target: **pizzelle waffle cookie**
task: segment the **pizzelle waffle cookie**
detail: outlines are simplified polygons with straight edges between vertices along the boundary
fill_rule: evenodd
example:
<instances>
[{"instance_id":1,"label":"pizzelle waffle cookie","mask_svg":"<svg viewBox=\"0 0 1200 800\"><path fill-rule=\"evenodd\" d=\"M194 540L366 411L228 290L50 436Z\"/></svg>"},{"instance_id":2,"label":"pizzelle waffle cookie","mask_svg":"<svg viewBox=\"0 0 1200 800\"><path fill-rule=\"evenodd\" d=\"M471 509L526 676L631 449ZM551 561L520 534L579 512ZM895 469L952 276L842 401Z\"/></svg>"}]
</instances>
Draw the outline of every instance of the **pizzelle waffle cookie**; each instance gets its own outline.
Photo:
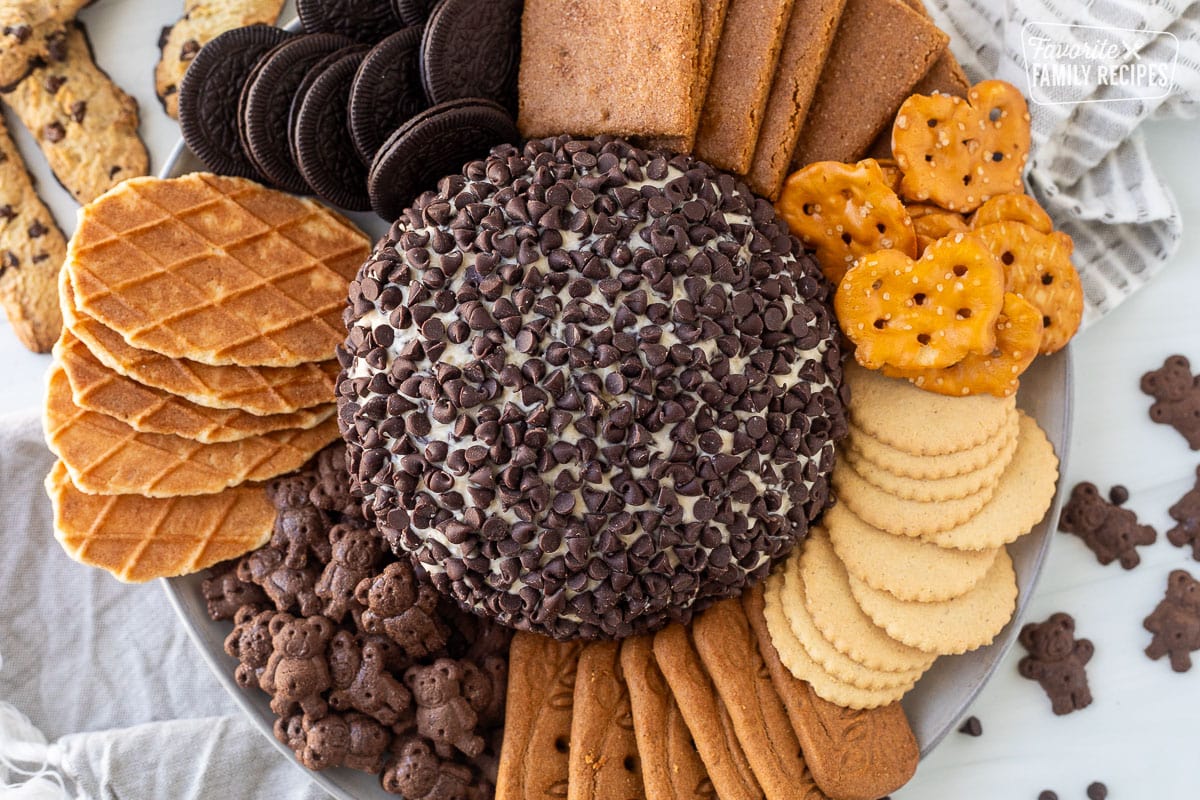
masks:
<instances>
[{"instance_id":1,"label":"pizzelle waffle cookie","mask_svg":"<svg viewBox=\"0 0 1200 800\"><path fill-rule=\"evenodd\" d=\"M78 310L117 332L132 346L213 365L286 367L327 359L346 335L341 320L348 280L369 253L366 238L345 220L314 201L291 197L242 179L196 173L171 180L145 179L126 181L84 209L68 250L67 265Z\"/></svg>"}]
</instances>

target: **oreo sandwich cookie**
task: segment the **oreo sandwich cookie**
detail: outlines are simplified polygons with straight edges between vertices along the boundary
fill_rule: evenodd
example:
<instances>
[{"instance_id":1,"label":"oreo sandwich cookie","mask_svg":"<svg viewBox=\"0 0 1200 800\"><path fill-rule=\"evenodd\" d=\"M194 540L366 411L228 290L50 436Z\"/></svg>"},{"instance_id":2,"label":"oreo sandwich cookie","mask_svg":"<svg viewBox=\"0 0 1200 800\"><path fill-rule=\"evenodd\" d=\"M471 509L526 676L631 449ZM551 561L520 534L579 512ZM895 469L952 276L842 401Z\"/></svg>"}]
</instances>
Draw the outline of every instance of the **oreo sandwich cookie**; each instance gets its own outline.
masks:
<instances>
[{"instance_id":1,"label":"oreo sandwich cookie","mask_svg":"<svg viewBox=\"0 0 1200 800\"><path fill-rule=\"evenodd\" d=\"M436 0L392 0L393 13L406 25L411 26L415 25L423 26L436 4Z\"/></svg>"},{"instance_id":2,"label":"oreo sandwich cookie","mask_svg":"<svg viewBox=\"0 0 1200 800\"><path fill-rule=\"evenodd\" d=\"M564 638L620 638L683 622L719 599L739 596L789 553L829 505L835 441L847 432L838 331L821 271L767 200L753 194L743 181L686 155L647 151L616 138L578 139L563 137L499 146L425 189L393 224L350 284L346 340L337 353L348 377L337 385L339 418L353 491L391 549L418 562L437 588L469 610L509 626Z\"/></svg>"},{"instance_id":3,"label":"oreo sandwich cookie","mask_svg":"<svg viewBox=\"0 0 1200 800\"><path fill-rule=\"evenodd\" d=\"M364 163L369 165L385 139L403 123L428 106L421 83L419 61L419 51L422 34L422 28L413 25L386 38L371 50L361 64L352 84L349 103L349 122L351 137Z\"/></svg>"},{"instance_id":4,"label":"oreo sandwich cookie","mask_svg":"<svg viewBox=\"0 0 1200 800\"><path fill-rule=\"evenodd\" d=\"M464 97L478 97L493 100L515 115L517 107L517 84L520 56L520 35L523 0L442 0L433 11L426 26L421 48L422 79L427 98L433 105Z\"/></svg>"},{"instance_id":5,"label":"oreo sandwich cookie","mask_svg":"<svg viewBox=\"0 0 1200 800\"><path fill-rule=\"evenodd\" d=\"M309 194L311 190L292 158L289 137L288 118L292 101L309 68L325 57L354 44L349 38L335 34L304 34L285 42L263 57L243 90L240 114L244 145L251 160L263 175L280 188L298 194Z\"/></svg>"},{"instance_id":6,"label":"oreo sandwich cookie","mask_svg":"<svg viewBox=\"0 0 1200 800\"><path fill-rule=\"evenodd\" d=\"M297 165L302 176L316 194L341 208L354 211L363 211L372 208L367 191L367 170L348 134L347 119L349 94L357 69L366 55L366 51L355 48L341 56L317 75L303 95L295 121L294 142Z\"/></svg>"},{"instance_id":7,"label":"oreo sandwich cookie","mask_svg":"<svg viewBox=\"0 0 1200 800\"><path fill-rule=\"evenodd\" d=\"M304 97L315 81L327 68L344 56L353 53L367 53L370 49L370 45L356 44L328 54L319 60L307 69L293 97L289 108L287 125L289 149L293 162L298 165L299 160L295 145L295 134L300 108Z\"/></svg>"},{"instance_id":8,"label":"oreo sandwich cookie","mask_svg":"<svg viewBox=\"0 0 1200 800\"><path fill-rule=\"evenodd\" d=\"M334 33L349 37L360 43L375 44L403 25L393 9L391 0L297 0L296 9L302 26L307 33Z\"/></svg>"},{"instance_id":9,"label":"oreo sandwich cookie","mask_svg":"<svg viewBox=\"0 0 1200 800\"><path fill-rule=\"evenodd\" d=\"M418 114L396 130L380 148L371 167L367 184L372 208L383 220L395 220L418 194L444 176L459 171L464 163L481 157L497 144L519 142L521 136L506 109L491 101L469 98L440 104Z\"/></svg>"},{"instance_id":10,"label":"oreo sandwich cookie","mask_svg":"<svg viewBox=\"0 0 1200 800\"><path fill-rule=\"evenodd\" d=\"M238 104L242 89L261 57L294 35L272 26L258 24L223 32L204 46L196 55L185 74L179 89L179 117L183 137L191 150L212 172L261 180L262 176L242 148L239 133Z\"/></svg>"}]
</instances>

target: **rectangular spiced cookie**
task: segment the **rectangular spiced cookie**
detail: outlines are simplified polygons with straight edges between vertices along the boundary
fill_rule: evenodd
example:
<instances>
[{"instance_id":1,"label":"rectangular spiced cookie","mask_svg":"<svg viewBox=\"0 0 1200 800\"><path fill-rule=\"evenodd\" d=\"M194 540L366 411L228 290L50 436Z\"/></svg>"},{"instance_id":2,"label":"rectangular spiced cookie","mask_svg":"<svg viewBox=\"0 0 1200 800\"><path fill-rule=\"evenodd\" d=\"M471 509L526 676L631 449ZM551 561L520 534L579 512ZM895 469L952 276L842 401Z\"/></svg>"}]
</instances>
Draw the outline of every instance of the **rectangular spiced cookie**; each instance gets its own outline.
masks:
<instances>
[{"instance_id":1,"label":"rectangular spiced cookie","mask_svg":"<svg viewBox=\"0 0 1200 800\"><path fill-rule=\"evenodd\" d=\"M629 692L640 764L647 800L691 800L695 798L714 797L716 793L679 707L655 659L652 636L638 636L625 639L622 643L620 657L622 670Z\"/></svg>"},{"instance_id":2,"label":"rectangular spiced cookie","mask_svg":"<svg viewBox=\"0 0 1200 800\"><path fill-rule=\"evenodd\" d=\"M274 25L281 11L285 0L186 0L184 14L174 25L164 28L159 40L160 58L155 70L155 82L156 92L168 116L178 119L178 87L190 62L204 45L225 31L255 24Z\"/></svg>"},{"instance_id":3,"label":"rectangular spiced cookie","mask_svg":"<svg viewBox=\"0 0 1200 800\"><path fill-rule=\"evenodd\" d=\"M573 702L573 715L570 739L568 800L636 800L645 796L630 696L620 668L618 641L589 642L580 653Z\"/></svg>"},{"instance_id":4,"label":"rectangular spiced cookie","mask_svg":"<svg viewBox=\"0 0 1200 800\"><path fill-rule=\"evenodd\" d=\"M694 149L696 132L711 78L718 46L723 28L729 0L701 0L701 32L697 60L697 68L692 93L692 104L691 129L686 135L673 137L655 137L646 141L647 148L662 149L679 153L689 153Z\"/></svg>"},{"instance_id":5,"label":"rectangular spiced cookie","mask_svg":"<svg viewBox=\"0 0 1200 800\"><path fill-rule=\"evenodd\" d=\"M74 16L89 0L60 0L52 2L13 2L0 3L0 92L10 91L35 67L39 60L51 56L55 49L62 47L65 33L64 24Z\"/></svg>"},{"instance_id":6,"label":"rectangular spiced cookie","mask_svg":"<svg viewBox=\"0 0 1200 800\"><path fill-rule=\"evenodd\" d=\"M793 0L730 0L696 138L695 155L716 167L744 175L750 167L793 5Z\"/></svg>"},{"instance_id":7,"label":"rectangular spiced cookie","mask_svg":"<svg viewBox=\"0 0 1200 800\"><path fill-rule=\"evenodd\" d=\"M793 8L751 166L745 180L754 191L773 200L778 197L787 174L799 135L813 97L846 0L797 0Z\"/></svg>"},{"instance_id":8,"label":"rectangular spiced cookie","mask_svg":"<svg viewBox=\"0 0 1200 800\"><path fill-rule=\"evenodd\" d=\"M583 648L582 642L559 642L538 634L517 632L510 647L505 726L495 793L496 800L541 800L548 797L566 797L569 777L569 755L575 686L579 656Z\"/></svg>"},{"instance_id":9,"label":"rectangular spiced cookie","mask_svg":"<svg viewBox=\"0 0 1200 800\"><path fill-rule=\"evenodd\" d=\"M24 163L0 118L0 302L17 337L27 348L35 352L49 352L61 332L62 321L57 292L57 278L65 256L66 242L54 219L37 194Z\"/></svg>"},{"instance_id":10,"label":"rectangular spiced cookie","mask_svg":"<svg viewBox=\"0 0 1200 800\"><path fill-rule=\"evenodd\" d=\"M526 0L522 22L522 51L520 68L518 125L522 134L530 138L566 133L589 136L607 134L648 137L687 137L693 129L693 109L701 34L701 0L661 0L650 9L639 0L577 0L565 6L558 0Z\"/></svg>"},{"instance_id":11,"label":"rectangular spiced cookie","mask_svg":"<svg viewBox=\"0 0 1200 800\"><path fill-rule=\"evenodd\" d=\"M807 767L816 783L828 796L848 800L871 800L888 795L907 783L915 772L920 757L917 743L900 703L864 710L846 709L819 698L807 683L796 678L783 663L773 643L765 620L763 586L758 585L743 595L742 603L759 651L787 713L802 750Z\"/></svg>"},{"instance_id":12,"label":"rectangular spiced cookie","mask_svg":"<svg viewBox=\"0 0 1200 800\"><path fill-rule=\"evenodd\" d=\"M854 162L865 153L879 134L892 120L899 106L946 48L948 37L931 22L900 0L847 0L838 28L792 159L792 167L798 168L816 161L828 160Z\"/></svg>"},{"instance_id":13,"label":"rectangular spiced cookie","mask_svg":"<svg viewBox=\"0 0 1200 800\"><path fill-rule=\"evenodd\" d=\"M730 713L718 695L685 627L675 624L655 634L653 645L654 655L688 727L718 797L722 800L761 800L763 794L730 719Z\"/></svg>"},{"instance_id":14,"label":"rectangular spiced cookie","mask_svg":"<svg viewBox=\"0 0 1200 800\"><path fill-rule=\"evenodd\" d=\"M37 141L60 183L81 203L87 203L125 179L146 174L149 166L148 153L138 133L139 116L136 101L122 90L95 64L83 26L75 23L68 28L63 51L55 53L3 97Z\"/></svg>"}]
</instances>

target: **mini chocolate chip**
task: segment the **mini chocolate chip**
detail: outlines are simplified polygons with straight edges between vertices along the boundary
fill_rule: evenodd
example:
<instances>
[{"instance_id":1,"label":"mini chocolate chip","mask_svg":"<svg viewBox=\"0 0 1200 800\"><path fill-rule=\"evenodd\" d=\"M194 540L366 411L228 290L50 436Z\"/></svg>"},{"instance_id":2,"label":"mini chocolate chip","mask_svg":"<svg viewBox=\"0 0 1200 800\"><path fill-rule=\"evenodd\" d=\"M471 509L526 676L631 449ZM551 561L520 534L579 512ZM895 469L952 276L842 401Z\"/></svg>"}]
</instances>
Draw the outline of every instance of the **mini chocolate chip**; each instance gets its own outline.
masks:
<instances>
[{"instance_id":1,"label":"mini chocolate chip","mask_svg":"<svg viewBox=\"0 0 1200 800\"><path fill-rule=\"evenodd\" d=\"M47 142L56 143L62 140L65 136L65 129L61 123L55 121L43 127L42 132L42 136Z\"/></svg>"},{"instance_id":2,"label":"mini chocolate chip","mask_svg":"<svg viewBox=\"0 0 1200 800\"><path fill-rule=\"evenodd\" d=\"M1106 800L1108 793L1107 787L1104 783L1096 781L1090 784L1087 788L1086 793L1089 800Z\"/></svg>"},{"instance_id":3,"label":"mini chocolate chip","mask_svg":"<svg viewBox=\"0 0 1200 800\"><path fill-rule=\"evenodd\" d=\"M982 733L982 726L978 718L974 716L969 716L959 728L959 732L974 737L979 737Z\"/></svg>"},{"instance_id":4,"label":"mini chocolate chip","mask_svg":"<svg viewBox=\"0 0 1200 800\"><path fill-rule=\"evenodd\" d=\"M23 44L28 41L32 33L32 27L27 24L19 24L14 26L6 26L3 30L4 34L15 38L18 44Z\"/></svg>"},{"instance_id":5,"label":"mini chocolate chip","mask_svg":"<svg viewBox=\"0 0 1200 800\"><path fill-rule=\"evenodd\" d=\"M47 233L47 229L39 220L35 220L28 228L28 236L33 239L39 238Z\"/></svg>"},{"instance_id":6,"label":"mini chocolate chip","mask_svg":"<svg viewBox=\"0 0 1200 800\"><path fill-rule=\"evenodd\" d=\"M87 109L86 101L80 100L74 102L70 107L70 115L74 122L81 125L86 115Z\"/></svg>"},{"instance_id":7,"label":"mini chocolate chip","mask_svg":"<svg viewBox=\"0 0 1200 800\"><path fill-rule=\"evenodd\" d=\"M1112 504L1118 506L1123 505L1129 498L1129 491L1124 485L1113 485L1109 491L1109 499Z\"/></svg>"},{"instance_id":8,"label":"mini chocolate chip","mask_svg":"<svg viewBox=\"0 0 1200 800\"><path fill-rule=\"evenodd\" d=\"M188 39L181 44L179 56L179 61L188 61L192 60L202 47L196 39Z\"/></svg>"}]
</instances>

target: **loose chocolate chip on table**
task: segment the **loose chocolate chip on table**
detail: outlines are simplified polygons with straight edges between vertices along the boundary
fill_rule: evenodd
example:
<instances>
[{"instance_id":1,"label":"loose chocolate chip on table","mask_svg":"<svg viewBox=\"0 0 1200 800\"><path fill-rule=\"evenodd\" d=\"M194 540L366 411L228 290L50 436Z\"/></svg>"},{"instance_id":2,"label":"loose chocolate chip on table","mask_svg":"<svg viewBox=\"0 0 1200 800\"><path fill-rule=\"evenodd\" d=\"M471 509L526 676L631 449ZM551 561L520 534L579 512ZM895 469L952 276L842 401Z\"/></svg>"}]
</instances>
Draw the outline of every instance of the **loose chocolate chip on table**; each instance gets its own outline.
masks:
<instances>
[{"instance_id":1,"label":"loose chocolate chip on table","mask_svg":"<svg viewBox=\"0 0 1200 800\"><path fill-rule=\"evenodd\" d=\"M419 57L422 28L410 26L387 37L370 51L359 68L352 85L349 104L349 125L354 144L365 164L371 164L381 145L398 127L428 106L421 83Z\"/></svg>"},{"instance_id":2,"label":"loose chocolate chip on table","mask_svg":"<svg viewBox=\"0 0 1200 800\"><path fill-rule=\"evenodd\" d=\"M347 108L350 91L356 72L366 55L361 49L347 53L335 61L316 77L304 95L295 121L294 138L295 152L300 173L316 193L327 201L348 210L365 211L372 207L367 191L367 171L347 133Z\"/></svg>"},{"instance_id":3,"label":"loose chocolate chip on table","mask_svg":"<svg viewBox=\"0 0 1200 800\"><path fill-rule=\"evenodd\" d=\"M1040 792L1038 796L1038 800L1058 800L1058 796L1057 793L1051 790L1045 790Z\"/></svg>"},{"instance_id":4,"label":"loose chocolate chip on table","mask_svg":"<svg viewBox=\"0 0 1200 800\"><path fill-rule=\"evenodd\" d=\"M1087 788L1087 797L1091 800L1106 800L1108 793L1106 785L1101 782L1092 782Z\"/></svg>"},{"instance_id":5,"label":"loose chocolate chip on table","mask_svg":"<svg viewBox=\"0 0 1200 800\"><path fill-rule=\"evenodd\" d=\"M421 48L421 67L426 96L433 105L468 97L483 98L493 101L516 114L517 80L520 57L520 33L523 0L442 0L433 11L426 25Z\"/></svg>"},{"instance_id":6,"label":"loose chocolate chip on table","mask_svg":"<svg viewBox=\"0 0 1200 800\"><path fill-rule=\"evenodd\" d=\"M307 33L333 33L349 37L360 43L373 45L401 27L400 20L393 10L391 0L297 0L296 7L302 26Z\"/></svg>"},{"instance_id":7,"label":"loose chocolate chip on table","mask_svg":"<svg viewBox=\"0 0 1200 800\"><path fill-rule=\"evenodd\" d=\"M982 733L982 727L981 723L977 717L972 716L967 718L959 728L959 732L974 737L979 737Z\"/></svg>"},{"instance_id":8,"label":"loose chocolate chip on table","mask_svg":"<svg viewBox=\"0 0 1200 800\"><path fill-rule=\"evenodd\" d=\"M1129 498L1129 491L1125 486L1117 484L1111 487L1109 491L1109 499L1112 504L1116 506L1122 506Z\"/></svg>"},{"instance_id":9,"label":"loose chocolate chip on table","mask_svg":"<svg viewBox=\"0 0 1200 800\"><path fill-rule=\"evenodd\" d=\"M179 116L183 136L189 148L210 170L221 174L260 179L260 174L242 148L239 131L238 100L244 85L260 58L292 35L278 28L261 24L234 29L221 34L206 44L191 63L181 83L179 94Z\"/></svg>"},{"instance_id":10,"label":"loose chocolate chip on table","mask_svg":"<svg viewBox=\"0 0 1200 800\"><path fill-rule=\"evenodd\" d=\"M1093 483L1083 482L1074 487L1060 517L1059 530L1078 535L1093 552L1102 566L1118 560L1125 569L1132 569L1141 562L1136 547L1153 544L1156 539L1156 532L1152 527L1140 524L1134 512L1106 501Z\"/></svg>"}]
</instances>

